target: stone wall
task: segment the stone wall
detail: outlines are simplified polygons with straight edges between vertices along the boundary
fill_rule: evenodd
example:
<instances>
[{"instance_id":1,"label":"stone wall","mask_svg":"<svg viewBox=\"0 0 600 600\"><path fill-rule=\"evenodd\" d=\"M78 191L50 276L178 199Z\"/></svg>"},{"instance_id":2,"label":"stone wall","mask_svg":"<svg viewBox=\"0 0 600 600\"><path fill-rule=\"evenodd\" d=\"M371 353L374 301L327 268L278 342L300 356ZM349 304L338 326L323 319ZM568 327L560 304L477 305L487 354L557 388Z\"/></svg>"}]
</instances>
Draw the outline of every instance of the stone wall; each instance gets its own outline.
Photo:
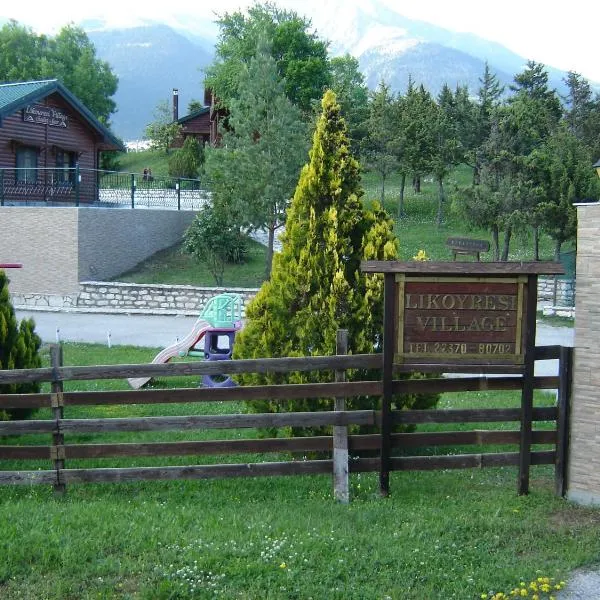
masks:
<instances>
[{"instance_id":1,"label":"stone wall","mask_svg":"<svg viewBox=\"0 0 600 600\"><path fill-rule=\"evenodd\" d=\"M82 282L78 293L67 295L33 294L11 293L13 305L17 309L62 310L82 312L107 312L153 314L171 314L198 315L208 300L214 296L226 292L239 294L242 298L242 308L244 315L246 303L258 292L253 288L210 288L190 286L162 285L146 285L116 282Z\"/></svg>"},{"instance_id":2,"label":"stone wall","mask_svg":"<svg viewBox=\"0 0 600 600\"><path fill-rule=\"evenodd\" d=\"M111 278L133 267L154 253L176 243L196 214L190 211L39 207L0 207L0 261L22 263L24 268L9 272L12 295L63 296L68 299L79 292L79 282L85 280Z\"/></svg>"},{"instance_id":3,"label":"stone wall","mask_svg":"<svg viewBox=\"0 0 600 600\"><path fill-rule=\"evenodd\" d=\"M578 206L577 271L577 284L574 365L571 413L571 424L567 492L569 499L580 503L600 505L600 347L598 343L600 333L600 203Z\"/></svg>"},{"instance_id":4,"label":"stone wall","mask_svg":"<svg viewBox=\"0 0 600 600\"><path fill-rule=\"evenodd\" d=\"M209 288L190 286L160 285L145 285L129 283L109 282L82 282L76 306L80 309L106 310L124 312L132 312L197 315L202 309L207 301L215 295L228 292L239 294L242 298L242 310L244 315L247 302L256 294L257 290L249 288Z\"/></svg>"},{"instance_id":5,"label":"stone wall","mask_svg":"<svg viewBox=\"0 0 600 600\"><path fill-rule=\"evenodd\" d=\"M567 279L544 278L540 277L538 280L538 301L550 301L554 306L569 307L574 306L575 300L575 280Z\"/></svg>"}]
</instances>

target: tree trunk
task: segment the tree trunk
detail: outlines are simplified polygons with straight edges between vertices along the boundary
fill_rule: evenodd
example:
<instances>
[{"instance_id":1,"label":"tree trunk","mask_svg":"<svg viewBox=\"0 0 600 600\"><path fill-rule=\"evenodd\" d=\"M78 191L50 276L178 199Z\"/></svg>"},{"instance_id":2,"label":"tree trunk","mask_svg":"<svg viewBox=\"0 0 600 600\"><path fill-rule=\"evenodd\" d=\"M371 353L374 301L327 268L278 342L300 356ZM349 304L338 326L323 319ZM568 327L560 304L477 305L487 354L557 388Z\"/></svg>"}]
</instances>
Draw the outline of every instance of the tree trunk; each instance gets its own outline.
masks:
<instances>
[{"instance_id":1,"label":"tree trunk","mask_svg":"<svg viewBox=\"0 0 600 600\"><path fill-rule=\"evenodd\" d=\"M481 166L477 163L476 163L473 168L473 174L472 181L473 185L479 185L481 180L480 167Z\"/></svg>"},{"instance_id":2,"label":"tree trunk","mask_svg":"<svg viewBox=\"0 0 600 600\"><path fill-rule=\"evenodd\" d=\"M421 191L421 180L420 175L414 175L413 180L413 188L415 193L420 193Z\"/></svg>"},{"instance_id":3,"label":"tree trunk","mask_svg":"<svg viewBox=\"0 0 600 600\"><path fill-rule=\"evenodd\" d=\"M510 244L512 233L512 226L508 225L504 237L504 242L502 254L501 261L505 262L508 261L508 257Z\"/></svg>"},{"instance_id":4,"label":"tree trunk","mask_svg":"<svg viewBox=\"0 0 600 600\"><path fill-rule=\"evenodd\" d=\"M265 279L268 281L270 278L273 257L274 247L275 227L272 223L268 227L268 243L267 247L266 258Z\"/></svg>"},{"instance_id":5,"label":"tree trunk","mask_svg":"<svg viewBox=\"0 0 600 600\"><path fill-rule=\"evenodd\" d=\"M554 261L559 262L560 260L560 253L562 245L562 241L558 240L555 240L554 257Z\"/></svg>"},{"instance_id":6,"label":"tree trunk","mask_svg":"<svg viewBox=\"0 0 600 600\"><path fill-rule=\"evenodd\" d=\"M492 237L493 255L494 261L499 261L500 256L499 245L499 231L497 225L492 225Z\"/></svg>"},{"instance_id":7,"label":"tree trunk","mask_svg":"<svg viewBox=\"0 0 600 600\"><path fill-rule=\"evenodd\" d=\"M386 175L382 173L381 178L381 203L383 207L385 200L385 185Z\"/></svg>"},{"instance_id":8,"label":"tree trunk","mask_svg":"<svg viewBox=\"0 0 600 600\"><path fill-rule=\"evenodd\" d=\"M443 203L445 199L445 195L443 183L443 178L439 176L438 181L438 209L437 214L436 225L438 229L441 227L443 210Z\"/></svg>"},{"instance_id":9,"label":"tree trunk","mask_svg":"<svg viewBox=\"0 0 600 600\"><path fill-rule=\"evenodd\" d=\"M398 209L398 219L403 218L404 214L404 196L406 177L406 173L401 173L400 190Z\"/></svg>"},{"instance_id":10,"label":"tree trunk","mask_svg":"<svg viewBox=\"0 0 600 600\"><path fill-rule=\"evenodd\" d=\"M534 261L539 261L539 229L538 225L533 227L534 241Z\"/></svg>"}]
</instances>

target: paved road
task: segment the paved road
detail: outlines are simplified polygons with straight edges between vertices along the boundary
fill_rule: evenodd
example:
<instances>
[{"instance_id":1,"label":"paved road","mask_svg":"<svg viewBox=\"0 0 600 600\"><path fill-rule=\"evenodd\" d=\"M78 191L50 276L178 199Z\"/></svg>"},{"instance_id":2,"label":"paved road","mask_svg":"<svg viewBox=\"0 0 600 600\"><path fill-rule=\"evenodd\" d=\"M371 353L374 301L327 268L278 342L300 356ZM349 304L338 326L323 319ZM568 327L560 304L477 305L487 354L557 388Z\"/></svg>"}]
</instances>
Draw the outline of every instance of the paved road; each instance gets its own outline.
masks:
<instances>
[{"instance_id":1,"label":"paved road","mask_svg":"<svg viewBox=\"0 0 600 600\"><path fill-rule=\"evenodd\" d=\"M32 317L36 322L36 330L44 342L69 341L76 342L107 343L109 334L112 345L131 345L161 348L171 344L178 338L184 337L192 328L196 317L152 315L138 315L86 313L24 311L17 310L17 319Z\"/></svg>"},{"instance_id":2,"label":"paved road","mask_svg":"<svg viewBox=\"0 0 600 600\"><path fill-rule=\"evenodd\" d=\"M69 341L107 343L109 334L112 345L132 345L161 348L171 344L185 336L191 329L195 321L195 317L176 316L134 315L87 313L17 311L17 318L33 317L36 323L36 330L44 342ZM536 341L538 345L574 345L574 329L567 327L554 327L538 321ZM557 361L536 361L536 375L553 375L557 373Z\"/></svg>"}]
</instances>

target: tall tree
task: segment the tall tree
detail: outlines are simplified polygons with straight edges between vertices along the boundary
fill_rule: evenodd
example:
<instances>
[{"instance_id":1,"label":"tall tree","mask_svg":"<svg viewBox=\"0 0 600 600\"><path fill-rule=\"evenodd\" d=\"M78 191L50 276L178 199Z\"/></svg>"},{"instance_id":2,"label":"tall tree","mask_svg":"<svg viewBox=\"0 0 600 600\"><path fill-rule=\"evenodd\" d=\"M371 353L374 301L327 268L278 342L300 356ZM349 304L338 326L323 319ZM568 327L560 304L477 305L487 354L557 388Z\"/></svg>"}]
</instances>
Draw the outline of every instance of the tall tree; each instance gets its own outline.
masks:
<instances>
[{"instance_id":1,"label":"tall tree","mask_svg":"<svg viewBox=\"0 0 600 600\"><path fill-rule=\"evenodd\" d=\"M271 55L275 59L279 76L285 80L285 93L292 102L306 112L310 111L312 104L320 98L324 90L331 82L330 68L327 53L327 44L310 31L311 23L294 12L281 9L271 3L257 4L250 7L246 13L238 12L226 13L217 20L220 30L215 55L215 60L206 70L205 86L213 89L219 101L227 107L237 93L239 78L244 66L255 54L258 41L261 36L266 36L271 42Z\"/></svg>"},{"instance_id":2,"label":"tall tree","mask_svg":"<svg viewBox=\"0 0 600 600\"><path fill-rule=\"evenodd\" d=\"M219 148L208 148L205 169L214 194L213 201L229 205L236 214L234 218L240 226L251 229L266 229L268 233L268 246L265 269L267 280L270 274L276 232L284 223L287 208L293 194L308 147L308 128L303 120L301 111L285 95L285 81L279 77L276 62L271 55L268 42L261 37L255 56L240 71L237 95L229 101L228 128L221 131L222 141Z\"/></svg>"},{"instance_id":3,"label":"tall tree","mask_svg":"<svg viewBox=\"0 0 600 600\"><path fill-rule=\"evenodd\" d=\"M420 191L418 184L421 177L430 172L432 158L436 142L435 129L434 125L437 118L437 109L436 104L430 93L422 85L415 87L411 85L408 89L403 101L403 126L402 135L404 143L403 161L402 162L407 173L413 176L413 180L417 182L416 191Z\"/></svg>"},{"instance_id":4,"label":"tall tree","mask_svg":"<svg viewBox=\"0 0 600 600\"><path fill-rule=\"evenodd\" d=\"M531 177L538 185L540 199L535 208L541 226L555 242L554 258L559 261L562 244L575 239L577 231L577 212L573 203L591 198L598 198L600 186L596 175L590 167L591 157L583 142L576 137L567 126L563 124L546 141L543 146L531 153L526 166L532 171Z\"/></svg>"},{"instance_id":5,"label":"tall tree","mask_svg":"<svg viewBox=\"0 0 600 600\"><path fill-rule=\"evenodd\" d=\"M159 102L154 111L154 120L146 126L145 132L145 136L151 143L151 147L155 150L163 151L167 155L173 143L180 134L182 127L179 123L174 122L170 106L168 100L164 100Z\"/></svg>"},{"instance_id":6,"label":"tall tree","mask_svg":"<svg viewBox=\"0 0 600 600\"><path fill-rule=\"evenodd\" d=\"M359 152L362 140L366 137L368 130L366 122L369 114L369 91L359 67L358 59L348 54L332 58L330 63L332 80L331 88L335 93L344 118L347 124L352 153L356 154Z\"/></svg>"},{"instance_id":7,"label":"tall tree","mask_svg":"<svg viewBox=\"0 0 600 600\"><path fill-rule=\"evenodd\" d=\"M333 92L327 90L322 101L322 110L313 139L309 163L303 168L288 215L282 251L275 256L271 279L264 284L247 308L246 324L236 340L233 356L241 358L334 354L337 328L347 328L349 332L349 349L351 353L381 351L383 320L383 282L380 276L368 276L360 271L360 261L366 259L392 260L397 254L397 242L393 235L392 223L378 207L371 213L362 204L358 162L350 155L346 128ZM304 399L282 404L266 401L253 407L257 410L285 411L322 409L330 404L330 399L312 400ZM250 374L240 377L243 384L282 383L282 374ZM331 381L331 373L292 373L284 379L290 382ZM363 399L364 406L375 406L376 399ZM365 373L355 373L352 377L364 377ZM409 403L417 401L412 398L404 400ZM298 435L304 430L293 430Z\"/></svg>"},{"instance_id":8,"label":"tall tree","mask_svg":"<svg viewBox=\"0 0 600 600\"><path fill-rule=\"evenodd\" d=\"M600 94L594 96L589 82L577 73L569 72L565 82L568 89L568 93L565 99L565 119L570 130L588 149L595 160L600 157Z\"/></svg>"},{"instance_id":9,"label":"tall tree","mask_svg":"<svg viewBox=\"0 0 600 600\"><path fill-rule=\"evenodd\" d=\"M534 259L539 260L539 243L540 213L535 209L540 199L535 180L531 179L525 165L533 152L542 146L555 131L562 116L562 107L557 92L549 87L548 75L544 65L530 60L525 70L515 76L511 90L515 93L508 99L508 110L504 121L505 143L504 150L512 162L512 169L517 174L513 191L518 203L513 221L518 226L529 226L533 232Z\"/></svg>"},{"instance_id":10,"label":"tall tree","mask_svg":"<svg viewBox=\"0 0 600 600\"><path fill-rule=\"evenodd\" d=\"M430 170L438 185L438 207L436 221L437 228L441 226L443 211L443 207L446 197L444 186L444 181L452 169L461 162L464 153L459 137L458 127L457 106L454 96L448 86L444 85L438 98L438 102L434 109L434 117L431 124L433 130L434 140L430 164Z\"/></svg>"},{"instance_id":11,"label":"tall tree","mask_svg":"<svg viewBox=\"0 0 600 600\"><path fill-rule=\"evenodd\" d=\"M474 137L471 151L467 153L467 160L472 161L473 167L473 184L479 183L479 174L481 167L482 156L481 151L482 146L490 134L493 120L494 112L500 105L502 96L504 92L504 88L500 83L496 75L490 71L489 65L486 60L483 76L479 78L480 86L478 92L478 100L473 121L474 129Z\"/></svg>"},{"instance_id":12,"label":"tall tree","mask_svg":"<svg viewBox=\"0 0 600 600\"><path fill-rule=\"evenodd\" d=\"M398 168L398 161L396 157L394 116L394 99L389 87L383 80L371 95L369 106L369 114L366 122L367 134L363 141L362 148L362 154L367 165L379 174L381 183L381 191L380 196L381 202L385 203L385 186L388 176Z\"/></svg>"},{"instance_id":13,"label":"tall tree","mask_svg":"<svg viewBox=\"0 0 600 600\"><path fill-rule=\"evenodd\" d=\"M8 82L55 78L59 79L71 92L89 108L99 120L108 125L111 114L115 111L116 106L112 97L117 90L118 78L112 71L108 63L97 58L95 49L82 28L72 25L64 26L54 38L35 34L31 29L21 25L14 21L10 21L0 28L0 82Z\"/></svg>"}]
</instances>

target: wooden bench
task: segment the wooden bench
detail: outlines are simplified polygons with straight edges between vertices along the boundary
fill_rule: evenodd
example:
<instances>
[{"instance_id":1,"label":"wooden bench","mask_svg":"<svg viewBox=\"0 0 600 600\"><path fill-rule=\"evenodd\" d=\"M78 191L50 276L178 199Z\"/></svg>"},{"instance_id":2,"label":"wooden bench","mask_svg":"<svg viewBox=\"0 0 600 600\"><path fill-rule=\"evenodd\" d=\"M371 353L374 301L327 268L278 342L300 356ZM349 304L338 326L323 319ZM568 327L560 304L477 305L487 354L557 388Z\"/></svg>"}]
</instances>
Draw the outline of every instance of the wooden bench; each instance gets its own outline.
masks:
<instances>
[{"instance_id":1,"label":"wooden bench","mask_svg":"<svg viewBox=\"0 0 600 600\"><path fill-rule=\"evenodd\" d=\"M457 255L467 255L476 257L476 261L480 261L480 253L489 251L490 245L488 241L483 240L455 237L451 237L446 240L446 246L453 252L453 260L457 261Z\"/></svg>"}]
</instances>

